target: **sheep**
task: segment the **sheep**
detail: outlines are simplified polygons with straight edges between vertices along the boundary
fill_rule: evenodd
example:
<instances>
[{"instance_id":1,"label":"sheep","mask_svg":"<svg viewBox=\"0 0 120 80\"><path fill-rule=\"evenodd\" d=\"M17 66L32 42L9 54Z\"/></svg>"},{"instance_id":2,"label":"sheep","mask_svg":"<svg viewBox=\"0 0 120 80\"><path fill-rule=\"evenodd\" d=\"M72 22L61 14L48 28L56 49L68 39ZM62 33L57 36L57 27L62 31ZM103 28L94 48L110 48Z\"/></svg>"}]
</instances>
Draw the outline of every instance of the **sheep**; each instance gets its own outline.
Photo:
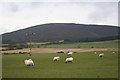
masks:
<instances>
[{"instance_id":1,"label":"sheep","mask_svg":"<svg viewBox=\"0 0 120 80\"><path fill-rule=\"evenodd\" d=\"M56 52L59 53L64 53L64 51L58 51L60 52Z\"/></svg>"},{"instance_id":2,"label":"sheep","mask_svg":"<svg viewBox=\"0 0 120 80\"><path fill-rule=\"evenodd\" d=\"M113 55L115 52L112 52Z\"/></svg>"},{"instance_id":3,"label":"sheep","mask_svg":"<svg viewBox=\"0 0 120 80\"><path fill-rule=\"evenodd\" d=\"M55 58L54 56L53 61L59 61L60 59L60 57L58 56L56 57Z\"/></svg>"},{"instance_id":4,"label":"sheep","mask_svg":"<svg viewBox=\"0 0 120 80\"><path fill-rule=\"evenodd\" d=\"M94 54L97 54L95 51Z\"/></svg>"},{"instance_id":5,"label":"sheep","mask_svg":"<svg viewBox=\"0 0 120 80\"><path fill-rule=\"evenodd\" d=\"M71 62L72 63L73 62L73 58L71 56L70 58L66 58L65 63Z\"/></svg>"},{"instance_id":6,"label":"sheep","mask_svg":"<svg viewBox=\"0 0 120 80\"><path fill-rule=\"evenodd\" d=\"M68 52L67 55L69 55L67 56L72 55L73 52Z\"/></svg>"},{"instance_id":7,"label":"sheep","mask_svg":"<svg viewBox=\"0 0 120 80\"><path fill-rule=\"evenodd\" d=\"M98 57L102 57L101 58L105 55L102 53L98 55L100 56Z\"/></svg>"},{"instance_id":8,"label":"sheep","mask_svg":"<svg viewBox=\"0 0 120 80\"><path fill-rule=\"evenodd\" d=\"M29 60L24 60L26 66L34 66L34 63L32 59L27 59Z\"/></svg>"}]
</instances>

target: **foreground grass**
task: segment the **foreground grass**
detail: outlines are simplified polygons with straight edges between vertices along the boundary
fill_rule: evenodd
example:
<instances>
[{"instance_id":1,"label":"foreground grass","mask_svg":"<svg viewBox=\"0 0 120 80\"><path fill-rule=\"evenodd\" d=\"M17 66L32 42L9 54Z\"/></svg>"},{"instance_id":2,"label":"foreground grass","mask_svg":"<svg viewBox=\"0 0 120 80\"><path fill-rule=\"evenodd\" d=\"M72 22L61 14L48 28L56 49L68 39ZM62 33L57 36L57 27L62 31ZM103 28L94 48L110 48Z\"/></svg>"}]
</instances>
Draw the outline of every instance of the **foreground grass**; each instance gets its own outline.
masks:
<instances>
[{"instance_id":1,"label":"foreground grass","mask_svg":"<svg viewBox=\"0 0 120 80\"><path fill-rule=\"evenodd\" d=\"M74 58L74 61L75 62L66 64L65 62L65 58L69 57L64 53L55 53L37 54L32 54L32 59L34 60L35 66L33 67L29 67L25 66L24 61L25 59L29 58L28 55L29 54L19 54L7 55L3 55L3 78L117 78L118 76L118 54L116 51L115 54L112 54L112 51L103 51L99 52L98 50L97 54L94 54L94 52L89 52L75 53L71 56ZM53 62L52 60L54 56L59 56L61 57L60 61L56 62ZM99 59L98 54L102 52L105 54L104 58L100 58Z\"/></svg>"},{"instance_id":2,"label":"foreground grass","mask_svg":"<svg viewBox=\"0 0 120 80\"><path fill-rule=\"evenodd\" d=\"M81 42L77 43L63 44L55 44L44 46L41 47L46 48L92 48L90 47L99 48L118 48L118 40L112 40L110 41L105 41L91 42Z\"/></svg>"}]
</instances>

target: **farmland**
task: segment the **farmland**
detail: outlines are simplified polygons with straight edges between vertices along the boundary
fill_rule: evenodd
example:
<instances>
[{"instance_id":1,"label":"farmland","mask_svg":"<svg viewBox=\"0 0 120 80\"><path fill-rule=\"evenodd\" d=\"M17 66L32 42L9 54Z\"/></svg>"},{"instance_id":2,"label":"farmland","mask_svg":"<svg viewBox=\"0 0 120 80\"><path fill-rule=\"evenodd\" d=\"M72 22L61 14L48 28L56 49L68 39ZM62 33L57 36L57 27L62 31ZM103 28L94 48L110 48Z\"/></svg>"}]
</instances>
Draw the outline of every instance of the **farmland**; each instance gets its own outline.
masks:
<instances>
[{"instance_id":1,"label":"farmland","mask_svg":"<svg viewBox=\"0 0 120 80\"><path fill-rule=\"evenodd\" d=\"M29 46L30 44L35 46L35 45L40 47L38 48L118 48L118 41L120 40L113 40L107 41L103 41L89 42L80 42L68 43L64 43L64 41L62 40L54 42L31 42L33 43L28 42L25 44ZM1 44L4 46L8 46L10 44ZM20 46L19 42L18 44L15 45L18 45L19 44ZM54 44L55 43L57 44Z\"/></svg>"},{"instance_id":2,"label":"farmland","mask_svg":"<svg viewBox=\"0 0 120 80\"><path fill-rule=\"evenodd\" d=\"M39 48L32 48L32 58L35 64L36 65L32 67L28 67L24 64L24 60L30 58L28 54L8 54L2 55L2 63L3 61L2 70L2 77L5 78L118 78L118 49L117 51L118 45L118 40L111 40L113 41L108 41L90 42L82 42L76 43L62 44L58 44L44 45ZM65 63L65 59L68 57L66 53L57 53L55 52L60 51L62 50L66 52L69 51L77 52L72 55L72 56L74 59L73 63ZM2 51L4 54L4 52L8 53L25 52L29 52L29 48L23 48L25 49L15 50ZM60 56L60 61L56 62L52 62L54 61L52 60L54 56ZM99 53L104 53L105 55L103 58L99 58L98 54L101 54ZM32 45L35 44L43 44L41 43L32 43ZM93 54L96 50L97 54ZM115 54L112 53L114 50Z\"/></svg>"},{"instance_id":3,"label":"farmland","mask_svg":"<svg viewBox=\"0 0 120 80\"><path fill-rule=\"evenodd\" d=\"M118 40L112 40L110 41L104 41L90 42L82 42L76 43L62 44L56 44L41 46L44 48L118 48Z\"/></svg>"},{"instance_id":4,"label":"farmland","mask_svg":"<svg viewBox=\"0 0 120 80\"><path fill-rule=\"evenodd\" d=\"M118 53L119 52L115 51L115 54L112 54L113 51L97 51L97 54L94 54L94 52L83 52L75 53L71 56L74 58L74 61L75 62L66 64L65 62L65 58L69 57L64 53L47 53L35 54L37 53L32 54L32 57L31 57L35 63L35 66L31 67L29 67L25 66L24 61L24 60L29 58L28 54L15 54L3 55L3 78L117 78L118 76ZM61 57L60 61L56 62L52 62L54 61L52 60L54 56L59 56ZM98 55L100 53L104 53L106 55L102 58L99 58Z\"/></svg>"}]
</instances>

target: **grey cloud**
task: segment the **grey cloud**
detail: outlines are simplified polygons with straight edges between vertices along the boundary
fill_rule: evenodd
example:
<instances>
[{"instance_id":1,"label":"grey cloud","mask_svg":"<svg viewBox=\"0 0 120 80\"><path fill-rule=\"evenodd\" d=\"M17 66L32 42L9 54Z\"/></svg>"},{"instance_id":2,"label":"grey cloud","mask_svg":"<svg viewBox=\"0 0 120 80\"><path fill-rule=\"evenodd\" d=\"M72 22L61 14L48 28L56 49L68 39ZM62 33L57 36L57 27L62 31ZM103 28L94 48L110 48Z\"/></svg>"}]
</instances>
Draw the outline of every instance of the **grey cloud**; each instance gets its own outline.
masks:
<instances>
[{"instance_id":1,"label":"grey cloud","mask_svg":"<svg viewBox=\"0 0 120 80\"><path fill-rule=\"evenodd\" d=\"M15 3L11 3L10 6L11 11L16 12L19 10L18 4L17 6Z\"/></svg>"},{"instance_id":2,"label":"grey cloud","mask_svg":"<svg viewBox=\"0 0 120 80\"><path fill-rule=\"evenodd\" d=\"M8 2L10 3L6 3L7 7L8 10L12 12L17 12L19 9L19 7L16 3L12 2Z\"/></svg>"},{"instance_id":3,"label":"grey cloud","mask_svg":"<svg viewBox=\"0 0 120 80\"><path fill-rule=\"evenodd\" d=\"M118 24L120 28L120 2L119 0L118 7L118 15L119 13L118 18Z\"/></svg>"},{"instance_id":4,"label":"grey cloud","mask_svg":"<svg viewBox=\"0 0 120 80\"><path fill-rule=\"evenodd\" d=\"M105 19L114 15L116 19L117 13L117 3L112 3L114 2L109 3L103 2L105 3L102 2L100 3L96 3L94 4L95 8L95 10L90 14L88 16L89 19L94 22L95 21L96 22L97 21L101 21Z\"/></svg>"},{"instance_id":5,"label":"grey cloud","mask_svg":"<svg viewBox=\"0 0 120 80\"><path fill-rule=\"evenodd\" d=\"M44 4L41 2L32 2L29 4L33 7L38 7Z\"/></svg>"},{"instance_id":6,"label":"grey cloud","mask_svg":"<svg viewBox=\"0 0 120 80\"><path fill-rule=\"evenodd\" d=\"M3 15L8 16L10 15L11 16L15 14L15 13L19 11L19 5L17 3L11 2L5 2L3 3L2 4L2 11Z\"/></svg>"}]
</instances>

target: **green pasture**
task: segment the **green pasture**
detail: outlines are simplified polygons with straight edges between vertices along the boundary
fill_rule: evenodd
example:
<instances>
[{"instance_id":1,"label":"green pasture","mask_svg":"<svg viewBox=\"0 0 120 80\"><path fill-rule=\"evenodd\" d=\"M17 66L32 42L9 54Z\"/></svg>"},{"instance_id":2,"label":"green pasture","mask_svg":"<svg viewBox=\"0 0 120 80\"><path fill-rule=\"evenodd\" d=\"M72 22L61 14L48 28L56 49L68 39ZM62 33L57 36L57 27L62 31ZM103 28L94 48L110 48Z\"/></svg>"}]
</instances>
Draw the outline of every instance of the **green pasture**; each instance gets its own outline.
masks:
<instances>
[{"instance_id":1,"label":"green pasture","mask_svg":"<svg viewBox=\"0 0 120 80\"><path fill-rule=\"evenodd\" d=\"M40 47L47 48L118 48L118 40L113 40L109 41L105 41L91 42L82 42L76 43L62 44L55 44L42 46Z\"/></svg>"},{"instance_id":2,"label":"green pasture","mask_svg":"<svg viewBox=\"0 0 120 80\"><path fill-rule=\"evenodd\" d=\"M28 42L27 41L27 45L31 45L29 44L34 45L36 45L47 44L51 42L30 42L32 43Z\"/></svg>"},{"instance_id":3,"label":"green pasture","mask_svg":"<svg viewBox=\"0 0 120 80\"><path fill-rule=\"evenodd\" d=\"M51 42L30 42L32 43L28 42L27 41L27 45L31 45L30 44L35 46L35 45L40 47L41 48L118 48L118 41L120 40L116 40L104 41L90 42L82 42L68 43L64 44L66 43L61 43L65 41L63 40L59 40L61 41L55 41L60 43L58 44L50 44L49 43L53 43ZM8 44L1 44L4 46L8 46ZM46 45L48 44L49 44L50 45Z\"/></svg>"},{"instance_id":4,"label":"green pasture","mask_svg":"<svg viewBox=\"0 0 120 80\"><path fill-rule=\"evenodd\" d=\"M74 59L73 63L65 63L65 59L69 56L66 55L66 53L48 53L36 54L32 54L32 58L35 64L35 66L31 67L29 67L24 64L24 60L29 58L29 55L27 54L12 54L4 55L2 56L3 60L3 63L2 68L3 66L2 73L3 78L118 78L118 53L116 50L114 54L112 54L112 51L98 51L97 54L94 54L94 52L88 52L74 53L72 56ZM60 56L60 61L56 62L53 62L53 57L55 56ZM102 58L99 58L98 55L100 53L104 53L106 55Z\"/></svg>"},{"instance_id":5,"label":"green pasture","mask_svg":"<svg viewBox=\"0 0 120 80\"><path fill-rule=\"evenodd\" d=\"M65 41L63 40L59 40L59 41L47 42L30 42L32 43L28 42L27 43L29 46L30 44L33 45L39 45L52 43L61 43Z\"/></svg>"}]
</instances>

